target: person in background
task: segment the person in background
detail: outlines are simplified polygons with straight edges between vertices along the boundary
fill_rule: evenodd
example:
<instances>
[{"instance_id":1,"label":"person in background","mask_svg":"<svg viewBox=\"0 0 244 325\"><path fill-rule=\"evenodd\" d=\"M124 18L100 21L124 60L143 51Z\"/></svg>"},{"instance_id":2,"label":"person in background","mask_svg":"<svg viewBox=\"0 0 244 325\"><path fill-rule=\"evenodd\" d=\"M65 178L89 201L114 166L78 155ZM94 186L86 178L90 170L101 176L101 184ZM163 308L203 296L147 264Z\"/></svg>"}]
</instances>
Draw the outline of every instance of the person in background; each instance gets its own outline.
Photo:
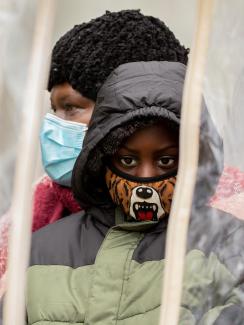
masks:
<instances>
[{"instance_id":1,"label":"person in background","mask_svg":"<svg viewBox=\"0 0 244 325\"><path fill-rule=\"evenodd\" d=\"M187 64L188 52L179 42L165 24L156 18L142 15L138 10L126 10L119 12L110 12L89 22L76 26L59 40L53 50L52 59L48 89L51 93L51 103L54 115L48 115L44 120L44 128L41 135L41 141L43 164L46 172L51 180L51 191L56 194L56 200L50 201L51 193L47 196L46 187L40 189L41 185L36 188L34 206L34 221L33 226L35 230L48 223L47 214L53 222L61 217L77 211L77 204L70 198L70 186L71 174L75 160L81 150L83 137L91 116L98 91L110 73L119 65L126 62L159 60L176 61ZM71 136L75 127L77 131L77 139ZM69 127L71 133L64 144L66 134ZM53 206L54 211L45 210L53 203L57 203ZM60 138L56 142L57 132L57 127L60 131ZM70 122L83 123L81 126ZM50 139L53 131L55 139ZM52 131L50 124L55 125ZM69 146L72 153L67 151ZM48 182L45 177L44 183ZM54 148L54 153L50 148ZM64 198L61 193L65 193Z\"/></svg>"},{"instance_id":2,"label":"person in background","mask_svg":"<svg viewBox=\"0 0 244 325\"><path fill-rule=\"evenodd\" d=\"M51 65L48 86L50 97L52 112L45 116L40 136L42 153L43 166L48 176L44 176L34 189L33 223L32 231L36 231L42 227L59 219L81 210L80 206L74 198L70 187L71 175L74 163L82 147L83 138L93 111L94 105L99 89L111 72L121 64L136 61L150 61L157 60L176 61L186 64L188 59L188 50L176 38L167 26L157 18L143 15L139 10L125 10L117 12L107 12L102 16L85 23L75 26L58 40L52 52ZM0 231L0 278L4 273L6 269L8 231L11 219L7 216L2 224Z\"/></svg>"}]
</instances>

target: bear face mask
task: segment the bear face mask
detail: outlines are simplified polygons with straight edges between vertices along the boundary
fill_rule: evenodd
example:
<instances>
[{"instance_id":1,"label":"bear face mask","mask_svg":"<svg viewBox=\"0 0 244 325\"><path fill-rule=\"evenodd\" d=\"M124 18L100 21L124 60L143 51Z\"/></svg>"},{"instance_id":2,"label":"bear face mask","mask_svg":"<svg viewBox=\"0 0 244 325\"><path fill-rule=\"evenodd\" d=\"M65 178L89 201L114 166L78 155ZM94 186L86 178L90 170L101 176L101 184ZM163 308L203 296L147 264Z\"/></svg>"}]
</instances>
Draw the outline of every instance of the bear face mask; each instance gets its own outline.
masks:
<instances>
[{"instance_id":1,"label":"bear face mask","mask_svg":"<svg viewBox=\"0 0 244 325\"><path fill-rule=\"evenodd\" d=\"M106 184L113 202L121 208L125 214L127 221L157 221L168 215L170 211L174 189L176 181L176 171L165 174L159 177L149 178L140 178L128 175L116 169L107 168L105 178Z\"/></svg>"}]
</instances>

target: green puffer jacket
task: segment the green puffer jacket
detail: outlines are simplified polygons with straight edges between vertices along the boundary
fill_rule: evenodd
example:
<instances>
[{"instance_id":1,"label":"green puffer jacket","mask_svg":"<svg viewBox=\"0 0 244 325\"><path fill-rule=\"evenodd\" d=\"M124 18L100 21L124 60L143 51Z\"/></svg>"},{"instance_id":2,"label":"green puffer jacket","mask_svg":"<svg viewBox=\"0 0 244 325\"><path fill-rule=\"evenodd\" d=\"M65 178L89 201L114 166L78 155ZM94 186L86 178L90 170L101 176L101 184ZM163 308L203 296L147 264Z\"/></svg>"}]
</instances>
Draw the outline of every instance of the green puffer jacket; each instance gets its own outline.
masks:
<instances>
[{"instance_id":1,"label":"green puffer jacket","mask_svg":"<svg viewBox=\"0 0 244 325\"><path fill-rule=\"evenodd\" d=\"M156 325L158 321L161 295L164 260L161 255L164 249L166 222L162 222L148 232L148 225L144 225L146 232L137 231L143 229L142 225L123 225L111 228L107 231L105 227L95 223L91 215L74 215L64 219L39 231L34 237L35 245L32 251L32 265L29 269L28 274L27 308L28 316L28 324L46 325L75 324L106 325L112 324L125 325ZM235 279L225 265L221 263L214 252L207 256L201 251L196 249L187 253L186 260L186 265L180 321L179 325L208 324L214 324L223 312L231 312L232 304L238 303L240 299L234 289ZM94 253L97 248L97 254Z\"/></svg>"},{"instance_id":2,"label":"green puffer jacket","mask_svg":"<svg viewBox=\"0 0 244 325\"><path fill-rule=\"evenodd\" d=\"M162 282L164 270L165 242L168 219L164 219L159 222L133 222L127 223L119 208L112 205L107 193L100 191L101 172L90 175L87 171L87 163L94 159L93 150L112 129L136 117L145 116L164 117L179 124L182 92L186 67L180 63L158 62L123 64L113 72L99 93L96 108L84 142L83 150L76 163L73 175L73 189L77 197L85 207L85 211L65 218L36 232L33 239L27 285L27 314L28 324L43 325L81 324L92 325L158 325L161 300ZM237 269L237 263L242 257L244 250L243 243L235 250L235 238L243 238L243 223L233 219L228 215L221 215L218 233L211 233L211 216L210 209L204 207L201 211L201 221L198 225L198 236L207 235L209 245L190 245L186 257L182 299L179 325L205 325L244 324L241 306L242 300L241 282L237 283L243 272L243 265ZM96 155L96 161L103 160Z\"/></svg>"}]
</instances>

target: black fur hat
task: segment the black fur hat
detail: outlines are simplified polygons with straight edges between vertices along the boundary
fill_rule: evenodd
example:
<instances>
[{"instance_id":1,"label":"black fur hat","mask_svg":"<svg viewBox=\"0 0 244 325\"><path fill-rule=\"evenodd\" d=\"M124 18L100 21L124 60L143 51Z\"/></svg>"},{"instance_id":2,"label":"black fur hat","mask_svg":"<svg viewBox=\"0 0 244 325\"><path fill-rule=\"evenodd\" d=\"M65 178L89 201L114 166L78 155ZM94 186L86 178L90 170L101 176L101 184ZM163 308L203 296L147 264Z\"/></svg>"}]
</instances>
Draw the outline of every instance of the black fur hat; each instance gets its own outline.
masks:
<instances>
[{"instance_id":1,"label":"black fur hat","mask_svg":"<svg viewBox=\"0 0 244 325\"><path fill-rule=\"evenodd\" d=\"M52 59L48 87L49 92L55 85L66 82L70 83L74 89L78 91L84 96L94 100L96 99L98 91L111 72L120 65L124 63L140 61L174 61L186 64L188 59L188 49L181 45L174 35L164 23L158 19L153 17L141 14L139 10L125 10L117 12L107 12L102 16L92 20L90 22L77 25L65 34L56 44L52 53Z\"/></svg>"}]
</instances>

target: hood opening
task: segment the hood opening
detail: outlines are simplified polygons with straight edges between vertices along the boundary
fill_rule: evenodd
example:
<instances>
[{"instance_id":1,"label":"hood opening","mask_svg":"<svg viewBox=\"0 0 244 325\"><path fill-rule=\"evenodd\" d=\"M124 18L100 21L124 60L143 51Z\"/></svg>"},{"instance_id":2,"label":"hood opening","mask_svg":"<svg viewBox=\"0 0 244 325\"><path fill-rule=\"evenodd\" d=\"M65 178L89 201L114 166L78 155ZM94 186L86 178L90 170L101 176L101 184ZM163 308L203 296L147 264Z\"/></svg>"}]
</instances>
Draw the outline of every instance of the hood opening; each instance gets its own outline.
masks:
<instances>
[{"instance_id":1,"label":"hood opening","mask_svg":"<svg viewBox=\"0 0 244 325\"><path fill-rule=\"evenodd\" d=\"M82 207L98 206L105 207L113 205L104 182L106 156L114 153L122 140L129 136L140 119L165 119L174 125L180 125L181 105L185 73L185 65L175 62L135 62L122 65L113 72L100 90L94 112L84 142L83 149L77 160L73 171L72 186L75 197L80 203ZM195 198L199 191L203 192L195 206L204 204L212 194L213 186L207 187L202 171L206 169L212 183L216 184L222 171L223 161L222 142L208 113L205 105L203 102L200 138L200 149L199 166L195 191ZM113 132L117 132L117 139L113 138ZM208 164L206 167L206 157L208 157Z\"/></svg>"}]
</instances>

